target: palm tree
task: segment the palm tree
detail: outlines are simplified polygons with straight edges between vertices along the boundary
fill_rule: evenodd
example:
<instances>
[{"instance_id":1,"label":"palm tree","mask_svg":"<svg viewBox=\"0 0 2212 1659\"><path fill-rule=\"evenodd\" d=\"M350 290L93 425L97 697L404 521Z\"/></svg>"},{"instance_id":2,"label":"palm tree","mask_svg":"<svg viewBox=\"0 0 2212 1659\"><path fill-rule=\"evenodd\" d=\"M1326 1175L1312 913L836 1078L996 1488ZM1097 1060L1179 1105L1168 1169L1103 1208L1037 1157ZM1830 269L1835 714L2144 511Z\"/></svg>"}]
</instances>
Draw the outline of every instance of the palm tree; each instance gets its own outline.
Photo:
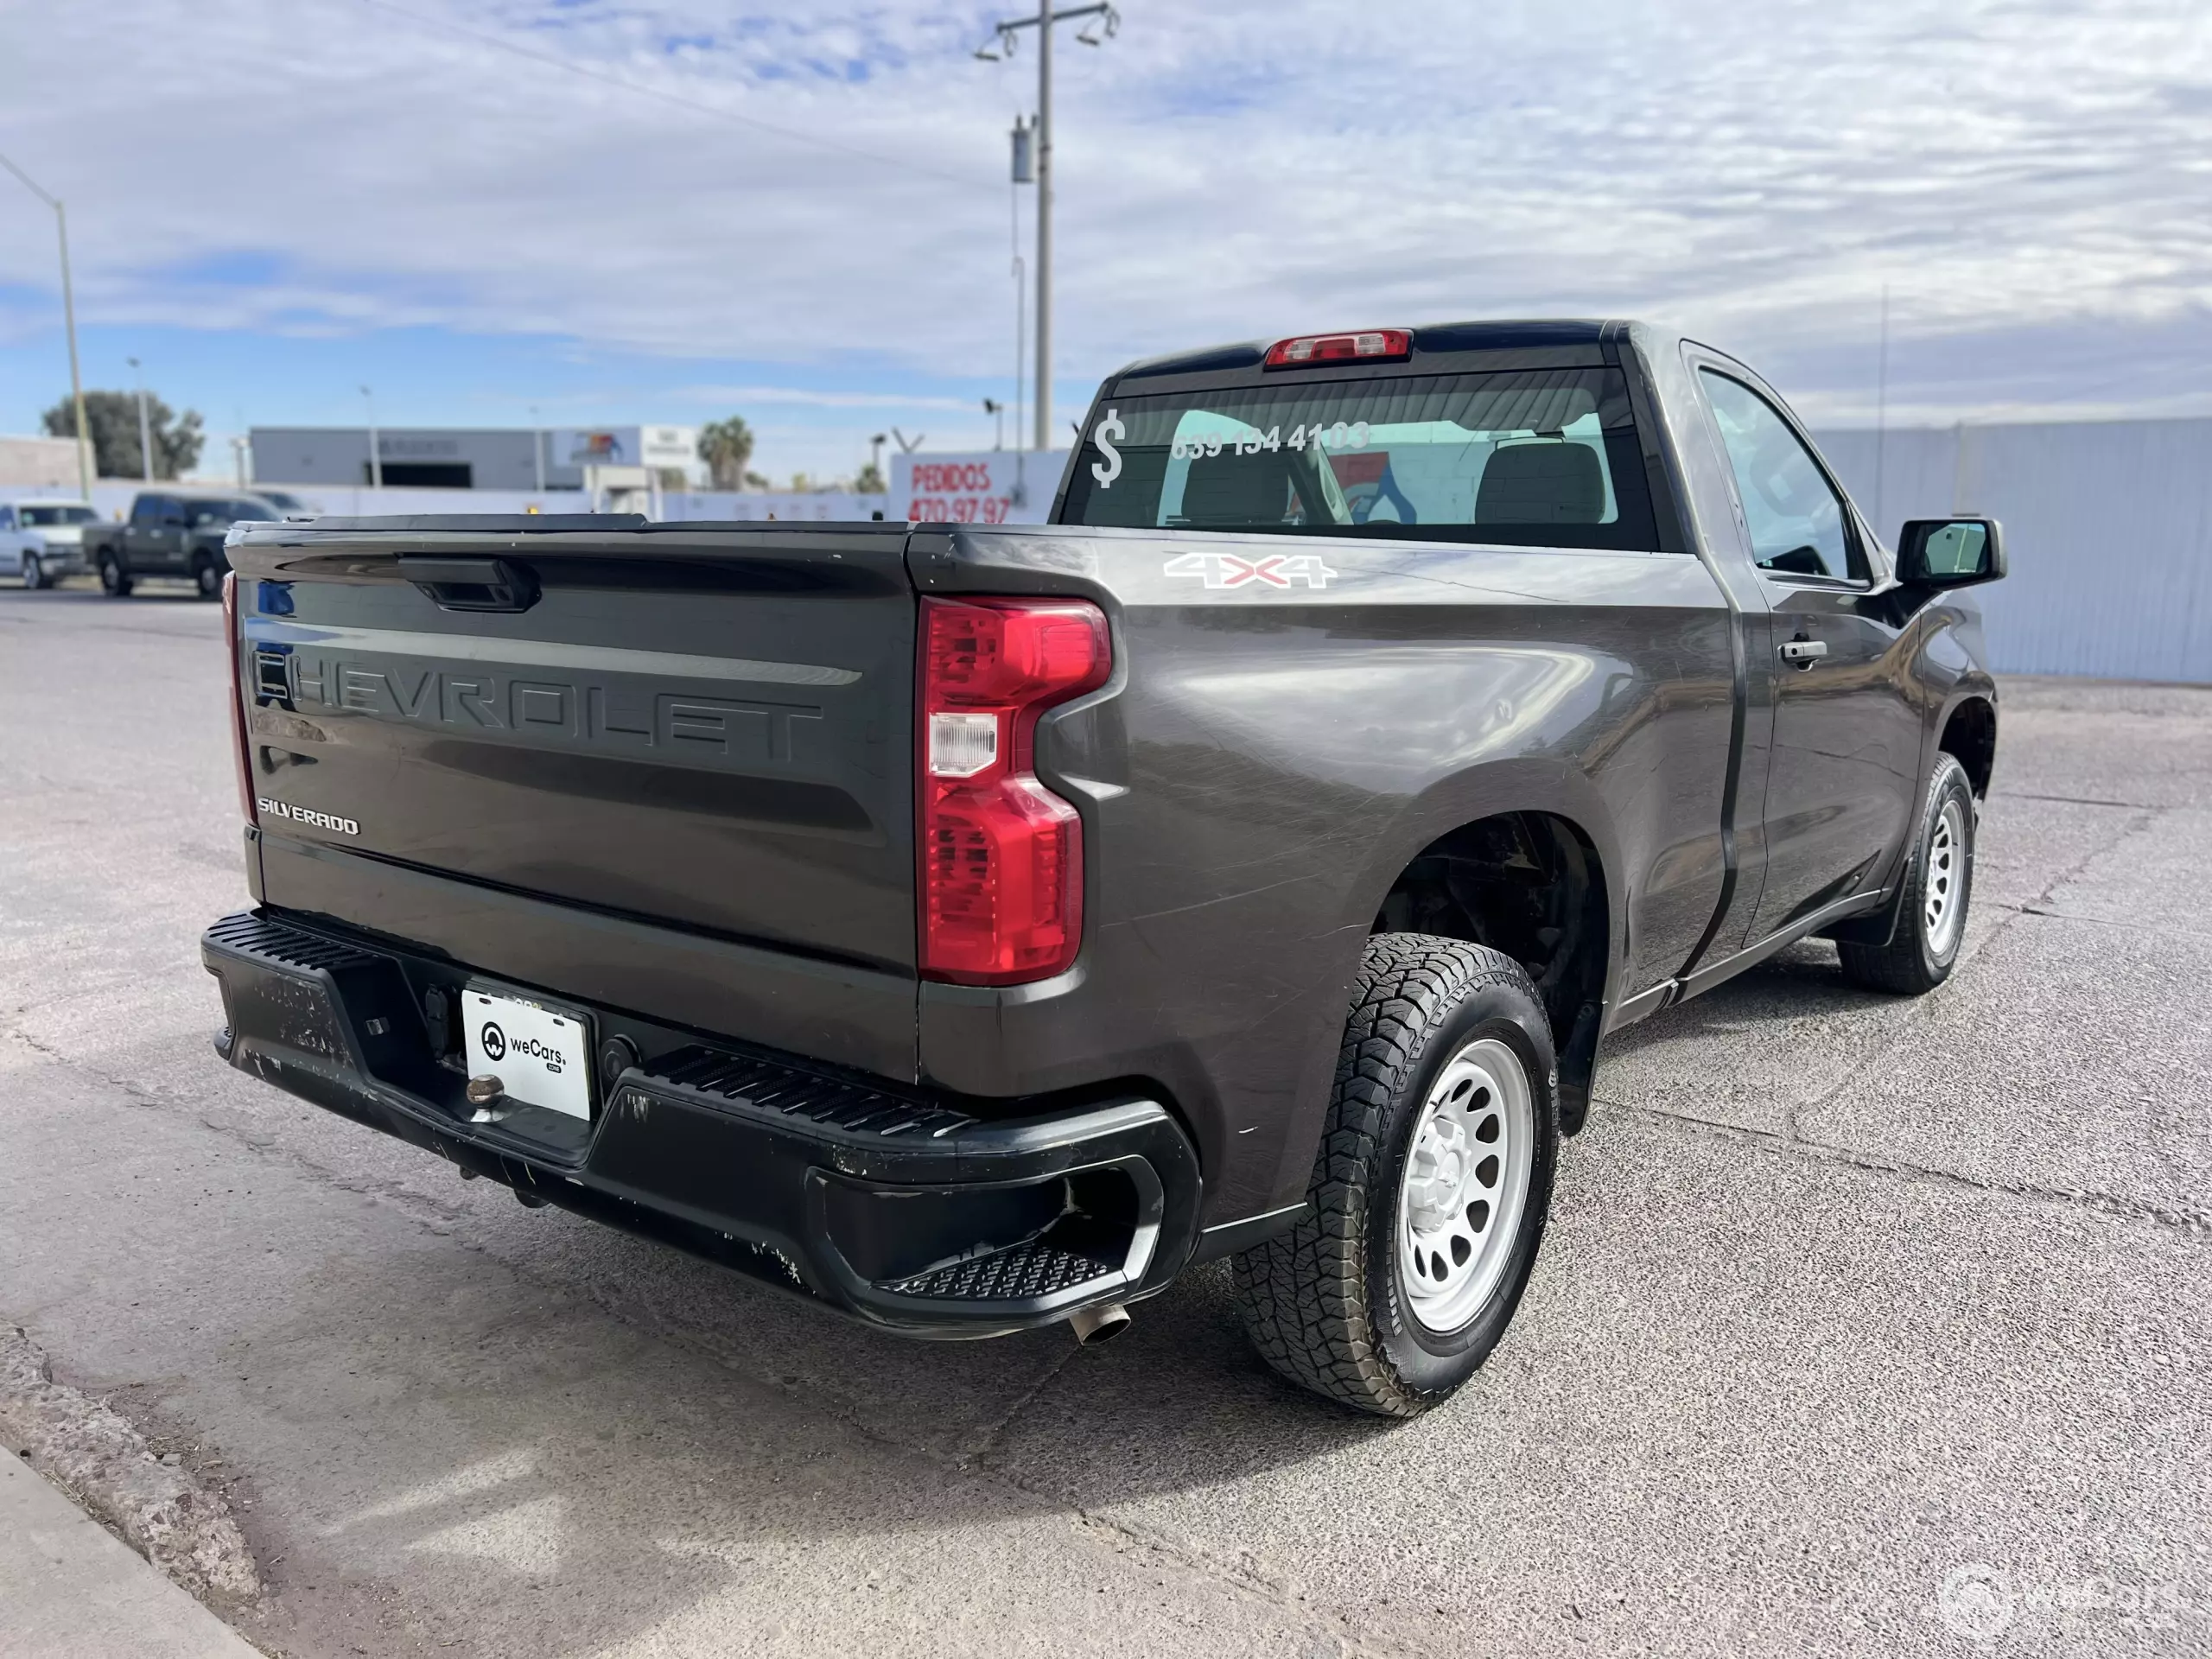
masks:
<instances>
[{"instance_id":1,"label":"palm tree","mask_svg":"<svg viewBox=\"0 0 2212 1659\"><path fill-rule=\"evenodd\" d=\"M734 415L725 420L708 424L702 430L699 442L700 454L708 463L714 487L719 490L741 490L747 486L748 464L754 448L754 436L743 417Z\"/></svg>"}]
</instances>

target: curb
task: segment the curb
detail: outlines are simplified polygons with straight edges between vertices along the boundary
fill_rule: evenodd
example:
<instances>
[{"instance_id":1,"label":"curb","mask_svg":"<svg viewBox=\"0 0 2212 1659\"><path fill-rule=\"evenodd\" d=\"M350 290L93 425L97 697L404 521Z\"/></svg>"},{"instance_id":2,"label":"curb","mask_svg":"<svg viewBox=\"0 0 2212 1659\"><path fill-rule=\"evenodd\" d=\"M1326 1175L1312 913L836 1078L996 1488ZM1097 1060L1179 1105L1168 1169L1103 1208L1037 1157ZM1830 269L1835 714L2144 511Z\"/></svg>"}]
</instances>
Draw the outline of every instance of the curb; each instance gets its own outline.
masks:
<instances>
[{"instance_id":1,"label":"curb","mask_svg":"<svg viewBox=\"0 0 2212 1659\"><path fill-rule=\"evenodd\" d=\"M235 1616L256 1604L264 1590L257 1565L226 1503L183 1469L158 1460L133 1425L95 1398L53 1381L48 1358L21 1327L0 1326L0 1442L73 1497L175 1583L219 1611Z\"/></svg>"}]
</instances>

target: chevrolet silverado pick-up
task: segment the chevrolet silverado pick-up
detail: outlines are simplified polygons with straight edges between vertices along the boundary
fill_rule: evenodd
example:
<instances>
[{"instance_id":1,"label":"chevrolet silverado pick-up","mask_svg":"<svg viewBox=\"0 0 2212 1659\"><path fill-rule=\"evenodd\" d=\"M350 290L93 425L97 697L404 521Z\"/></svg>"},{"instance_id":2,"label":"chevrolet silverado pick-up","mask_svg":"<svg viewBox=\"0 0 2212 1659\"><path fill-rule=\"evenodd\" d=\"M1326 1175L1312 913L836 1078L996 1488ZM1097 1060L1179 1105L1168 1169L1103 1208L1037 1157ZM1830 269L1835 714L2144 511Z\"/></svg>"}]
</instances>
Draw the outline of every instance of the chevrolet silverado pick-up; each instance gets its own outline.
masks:
<instances>
[{"instance_id":1,"label":"chevrolet silverado pick-up","mask_svg":"<svg viewBox=\"0 0 2212 1659\"><path fill-rule=\"evenodd\" d=\"M1287 1376L1354 1408L1409 1416L1450 1395L1498 1341L1531 1276L1564 1136L1581 1128L1606 1037L1811 935L1834 940L1847 979L1904 995L1942 982L1959 954L1997 718L1972 585L2004 574L1999 525L1983 518L1912 523L1886 548L1770 387L1724 353L1634 323L1499 321L1306 336L1140 362L1102 386L1046 526L656 523L615 516L325 519L234 528L229 639L251 909L207 932L230 1065L545 1203L665 1240L883 1327L919 1336L991 1335L1062 1320L1092 1341L1193 1264L1226 1256L1257 1350Z\"/></svg>"}]
</instances>

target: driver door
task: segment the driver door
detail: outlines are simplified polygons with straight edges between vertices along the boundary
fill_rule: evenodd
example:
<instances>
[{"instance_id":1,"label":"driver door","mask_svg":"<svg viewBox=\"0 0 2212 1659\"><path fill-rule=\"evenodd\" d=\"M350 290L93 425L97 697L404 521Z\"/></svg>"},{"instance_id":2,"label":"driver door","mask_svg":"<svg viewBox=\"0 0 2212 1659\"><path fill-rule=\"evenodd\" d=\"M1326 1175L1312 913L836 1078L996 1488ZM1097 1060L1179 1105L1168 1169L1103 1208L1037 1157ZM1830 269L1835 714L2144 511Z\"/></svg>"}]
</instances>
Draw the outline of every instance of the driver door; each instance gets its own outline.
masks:
<instances>
[{"instance_id":1,"label":"driver door","mask_svg":"<svg viewBox=\"0 0 2212 1659\"><path fill-rule=\"evenodd\" d=\"M134 572L162 573L173 569L181 543L184 516L182 504L168 497L142 495L137 501L124 538L130 564Z\"/></svg>"},{"instance_id":2,"label":"driver door","mask_svg":"<svg viewBox=\"0 0 2212 1659\"><path fill-rule=\"evenodd\" d=\"M1740 528L1759 572L1769 607L1767 649L1753 652L1753 677L1764 680L1773 718L1764 810L1765 874L1748 938L1753 944L1887 879L1917 798L1924 726L1897 614L1877 590L1872 551L1857 516L1777 397L1736 364L1705 363L1697 378L1726 455L1738 506Z\"/></svg>"}]
</instances>

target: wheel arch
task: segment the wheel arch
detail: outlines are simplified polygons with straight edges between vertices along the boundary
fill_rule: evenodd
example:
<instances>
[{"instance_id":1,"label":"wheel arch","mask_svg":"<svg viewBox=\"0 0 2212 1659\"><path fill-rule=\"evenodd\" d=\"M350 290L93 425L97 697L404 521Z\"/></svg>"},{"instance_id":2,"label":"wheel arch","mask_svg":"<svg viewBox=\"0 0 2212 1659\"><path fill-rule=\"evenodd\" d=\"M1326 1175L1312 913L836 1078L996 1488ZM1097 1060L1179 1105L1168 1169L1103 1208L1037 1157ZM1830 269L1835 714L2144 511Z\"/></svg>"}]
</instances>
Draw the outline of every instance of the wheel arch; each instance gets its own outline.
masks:
<instances>
[{"instance_id":1,"label":"wheel arch","mask_svg":"<svg viewBox=\"0 0 2212 1659\"><path fill-rule=\"evenodd\" d=\"M1618 848L1597 793L1578 772L1508 762L1457 777L1427 794L1382 838L1345 922L1365 931L1414 931L1465 940L1503 950L1527 969L1552 1022L1557 1052L1562 1129L1578 1130L1585 1116L1605 1007L1618 995L1624 904Z\"/></svg>"},{"instance_id":2,"label":"wheel arch","mask_svg":"<svg viewBox=\"0 0 2212 1659\"><path fill-rule=\"evenodd\" d=\"M1962 766L1977 801L1986 798L1993 772L1998 732L1998 715L1994 697L1977 687L1961 693L1947 706L1937 741L1938 751L1951 754Z\"/></svg>"}]
</instances>

